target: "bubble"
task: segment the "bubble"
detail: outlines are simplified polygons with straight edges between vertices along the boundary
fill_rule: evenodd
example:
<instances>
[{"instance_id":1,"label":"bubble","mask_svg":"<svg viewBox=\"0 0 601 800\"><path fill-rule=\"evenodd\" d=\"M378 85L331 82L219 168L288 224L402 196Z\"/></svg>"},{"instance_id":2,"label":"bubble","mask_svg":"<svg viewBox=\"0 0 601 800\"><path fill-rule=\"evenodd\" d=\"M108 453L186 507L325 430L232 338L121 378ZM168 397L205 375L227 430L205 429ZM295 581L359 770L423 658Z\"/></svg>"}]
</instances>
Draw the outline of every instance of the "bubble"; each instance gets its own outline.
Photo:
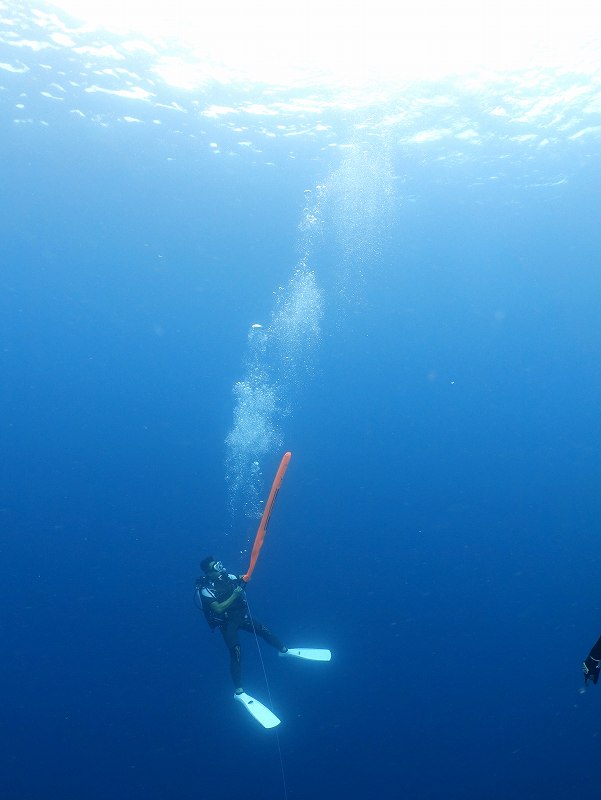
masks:
<instances>
[{"instance_id":1,"label":"bubble","mask_svg":"<svg viewBox=\"0 0 601 800\"><path fill-rule=\"evenodd\" d=\"M357 301L360 297L365 278L365 269L376 262L382 251L382 242L393 217L395 196L393 171L389 149L383 138L368 142L358 142L349 147L346 155L339 167L330 177L328 193L329 199L329 213L341 251L337 279L340 295L348 302Z\"/></svg>"},{"instance_id":2,"label":"bubble","mask_svg":"<svg viewBox=\"0 0 601 800\"><path fill-rule=\"evenodd\" d=\"M276 456L283 440L283 420L292 413L296 394L306 378L312 376L321 336L321 325L324 312L324 297L311 264L314 251L322 236L324 224L324 208L333 225L341 250L337 278L339 294L348 302L359 299L365 267L378 258L382 237L390 223L394 200L394 182L388 148L383 139L371 142L357 142L348 148L346 156L327 184L321 183L303 193L304 205L298 227L300 257L287 284L274 292L274 305L268 327L255 322L250 328L243 378L233 386L234 408L232 428L226 438L226 473L231 511L253 517L259 516L264 493L262 464L267 456Z\"/></svg>"},{"instance_id":3,"label":"bubble","mask_svg":"<svg viewBox=\"0 0 601 800\"><path fill-rule=\"evenodd\" d=\"M280 369L284 371L286 382L294 383L312 369L315 351L319 343L321 331L320 326L323 315L323 294L317 283L314 271L308 269L303 262L295 271L287 287L278 293L272 319L271 327L274 344L278 351Z\"/></svg>"},{"instance_id":4,"label":"bubble","mask_svg":"<svg viewBox=\"0 0 601 800\"><path fill-rule=\"evenodd\" d=\"M228 483L231 513L242 511L246 516L257 517L261 498L262 476L260 462L266 454L282 446L282 436L278 424L278 400L275 387L266 382L255 382L252 375L246 379L238 382L233 386L234 400L234 416L233 425L226 438L227 455L226 460L226 479Z\"/></svg>"},{"instance_id":5,"label":"bubble","mask_svg":"<svg viewBox=\"0 0 601 800\"><path fill-rule=\"evenodd\" d=\"M269 325L265 328L258 324L252 324L249 333L244 377L233 386L234 402L233 425L226 438L226 473L230 510L233 515L241 513L251 517L259 517L264 493L262 464L266 456L276 454L283 441L282 422L293 411L295 395L306 376L311 375L314 368L315 354L320 341L324 302L314 271L308 267L314 234L301 225L301 238L305 253L295 268L287 284L276 291ZM303 220L319 220L318 209L323 193L321 186L310 213L303 212Z\"/></svg>"}]
</instances>

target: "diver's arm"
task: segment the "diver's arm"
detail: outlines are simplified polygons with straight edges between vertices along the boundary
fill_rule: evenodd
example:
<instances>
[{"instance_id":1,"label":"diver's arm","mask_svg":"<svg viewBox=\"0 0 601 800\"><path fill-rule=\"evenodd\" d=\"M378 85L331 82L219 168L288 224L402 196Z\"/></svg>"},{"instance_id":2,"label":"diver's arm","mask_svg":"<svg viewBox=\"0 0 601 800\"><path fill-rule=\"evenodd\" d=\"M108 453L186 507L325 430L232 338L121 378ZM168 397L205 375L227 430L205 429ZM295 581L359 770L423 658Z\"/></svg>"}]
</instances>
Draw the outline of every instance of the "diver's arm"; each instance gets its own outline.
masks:
<instances>
[{"instance_id":1,"label":"diver's arm","mask_svg":"<svg viewBox=\"0 0 601 800\"><path fill-rule=\"evenodd\" d=\"M220 614L229 608L239 596L243 591L243 587L237 586L234 590L231 595L227 599L220 603L216 601L211 604L211 608L216 614Z\"/></svg>"}]
</instances>

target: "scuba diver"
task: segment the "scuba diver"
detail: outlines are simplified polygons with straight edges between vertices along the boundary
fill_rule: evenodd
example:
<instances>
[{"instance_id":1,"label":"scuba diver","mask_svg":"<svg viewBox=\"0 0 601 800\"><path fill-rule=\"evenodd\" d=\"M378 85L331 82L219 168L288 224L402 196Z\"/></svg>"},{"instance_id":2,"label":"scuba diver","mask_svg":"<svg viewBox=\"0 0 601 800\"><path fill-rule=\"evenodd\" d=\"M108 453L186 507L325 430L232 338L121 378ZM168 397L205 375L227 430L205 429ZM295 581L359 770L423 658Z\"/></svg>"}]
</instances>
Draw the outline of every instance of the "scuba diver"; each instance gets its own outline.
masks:
<instances>
[{"instance_id":1,"label":"scuba diver","mask_svg":"<svg viewBox=\"0 0 601 800\"><path fill-rule=\"evenodd\" d=\"M254 633L262 638L282 654L288 653L288 648L272 633L256 619L251 617L244 593L245 582L243 578L228 573L221 561L207 555L200 563L201 568L205 574L196 581L196 598L199 598L207 621L212 630L219 628L230 654L230 672L235 688L235 695L243 695L241 671L241 648L238 638L238 630Z\"/></svg>"},{"instance_id":2,"label":"scuba diver","mask_svg":"<svg viewBox=\"0 0 601 800\"><path fill-rule=\"evenodd\" d=\"M585 687L589 680L590 680L596 685L599 679L601 660L601 636L597 641L586 658L582 665L585 681Z\"/></svg>"}]
</instances>

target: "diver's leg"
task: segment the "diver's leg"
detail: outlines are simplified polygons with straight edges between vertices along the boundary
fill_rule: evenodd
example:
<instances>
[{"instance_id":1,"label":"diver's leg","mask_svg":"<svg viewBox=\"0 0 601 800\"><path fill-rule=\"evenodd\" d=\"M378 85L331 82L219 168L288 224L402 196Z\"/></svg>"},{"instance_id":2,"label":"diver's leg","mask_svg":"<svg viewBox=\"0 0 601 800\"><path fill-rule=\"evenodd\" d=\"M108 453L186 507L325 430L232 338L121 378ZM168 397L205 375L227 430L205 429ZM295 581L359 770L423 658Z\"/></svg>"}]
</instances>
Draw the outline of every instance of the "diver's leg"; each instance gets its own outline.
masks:
<instances>
[{"instance_id":1,"label":"diver's leg","mask_svg":"<svg viewBox=\"0 0 601 800\"><path fill-rule=\"evenodd\" d=\"M589 652L590 657L591 657L597 661L601 661L601 636Z\"/></svg>"},{"instance_id":2,"label":"diver's leg","mask_svg":"<svg viewBox=\"0 0 601 800\"><path fill-rule=\"evenodd\" d=\"M255 618L247 617L240 626L243 630L250 632L254 631L256 635L264 639L267 643L281 652L286 652L287 648L276 635L271 632L268 628Z\"/></svg>"},{"instance_id":3,"label":"diver's leg","mask_svg":"<svg viewBox=\"0 0 601 800\"><path fill-rule=\"evenodd\" d=\"M241 673L241 648L238 639L238 626L235 622L229 621L221 626L221 631L225 643L230 655L230 672L235 688L235 694L243 693Z\"/></svg>"}]
</instances>

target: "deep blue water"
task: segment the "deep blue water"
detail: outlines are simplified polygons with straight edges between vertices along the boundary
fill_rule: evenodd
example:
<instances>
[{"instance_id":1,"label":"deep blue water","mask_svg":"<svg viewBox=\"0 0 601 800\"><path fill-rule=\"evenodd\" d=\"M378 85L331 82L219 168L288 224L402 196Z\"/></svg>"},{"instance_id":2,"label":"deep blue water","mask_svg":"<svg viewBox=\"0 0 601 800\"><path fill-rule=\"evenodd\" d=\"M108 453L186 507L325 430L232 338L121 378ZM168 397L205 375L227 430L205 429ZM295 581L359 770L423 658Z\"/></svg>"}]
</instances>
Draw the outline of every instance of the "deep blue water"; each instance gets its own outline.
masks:
<instances>
[{"instance_id":1,"label":"deep blue water","mask_svg":"<svg viewBox=\"0 0 601 800\"><path fill-rule=\"evenodd\" d=\"M307 251L323 307L299 304L320 330L311 346L295 321L286 339L301 366L292 378L261 354L285 412L268 417L281 439L260 456L263 496L285 448L294 453L248 595L253 612L291 645L332 648L330 665L284 661L262 647L274 711L282 718L279 740L288 798L565 798L597 792L600 686L581 695L580 663L601 631L599 524L601 337L599 250L599 136L556 136L541 148L507 140L505 123L484 116L485 101L469 110L473 127L494 131L458 158L456 141L411 141L404 125L357 134L359 118L331 111L323 146L312 136L262 138L260 147L215 153L208 143L237 139L231 125L165 113L161 125L123 122L123 114L144 116L134 100L93 94L53 105L41 94L40 54L19 52L3 38L0 61L29 68L2 72L1 115L0 513L3 574L1 784L4 798L282 798L284 793L278 742L233 704L225 647L192 603L199 558L218 553L233 572L244 572L257 521L232 508L225 443L236 407L231 387L246 375L249 325L260 322L275 341L282 322L269 324L278 287L286 287L308 241L299 228L319 184L327 189ZM245 688L265 701L269 696L254 641L244 637ZM44 58L56 73L75 69L73 58L59 50ZM350 299L341 299L341 284L351 279ZM579 109L571 109L572 132L580 125Z\"/></svg>"}]
</instances>

